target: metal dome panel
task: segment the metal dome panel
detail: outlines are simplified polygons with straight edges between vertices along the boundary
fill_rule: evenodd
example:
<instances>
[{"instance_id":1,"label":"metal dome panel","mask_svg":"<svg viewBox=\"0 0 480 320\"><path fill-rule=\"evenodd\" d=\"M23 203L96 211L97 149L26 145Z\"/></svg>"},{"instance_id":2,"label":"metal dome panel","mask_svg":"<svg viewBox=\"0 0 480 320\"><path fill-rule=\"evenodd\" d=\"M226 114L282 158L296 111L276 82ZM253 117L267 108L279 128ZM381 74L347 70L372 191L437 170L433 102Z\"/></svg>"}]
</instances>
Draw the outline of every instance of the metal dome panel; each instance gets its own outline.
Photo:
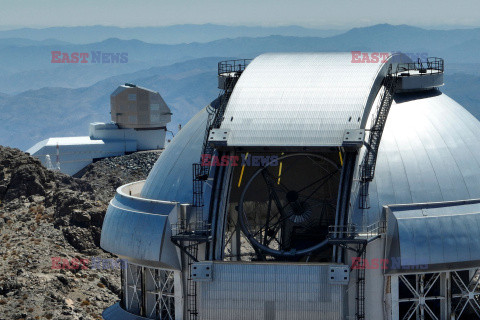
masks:
<instances>
[{"instance_id":1,"label":"metal dome panel","mask_svg":"<svg viewBox=\"0 0 480 320\"><path fill-rule=\"evenodd\" d=\"M206 107L198 113L179 131L175 137L162 153L152 169L141 192L141 196L148 199L175 201L182 203L190 203L192 200L192 164L199 161L200 159L208 113Z\"/></svg>"},{"instance_id":2,"label":"metal dome panel","mask_svg":"<svg viewBox=\"0 0 480 320\"><path fill-rule=\"evenodd\" d=\"M352 198L354 211L353 222L366 225L379 221L382 206L396 204L439 202L480 198L480 150L478 146L480 141L480 122L458 103L439 91L403 94L396 96L395 101L391 108L382 138L377 161L375 177L369 187L370 210L358 209L358 185L354 184Z\"/></svg>"},{"instance_id":3,"label":"metal dome panel","mask_svg":"<svg viewBox=\"0 0 480 320\"><path fill-rule=\"evenodd\" d=\"M480 244L477 240L480 236L480 200L462 201L389 206L385 208L388 222L387 235L388 242L386 254L390 261L397 260L396 267L389 268L388 272L408 272L411 266L422 266L429 270L442 269L454 267L459 268L469 267L477 265L480 260Z\"/></svg>"},{"instance_id":4,"label":"metal dome panel","mask_svg":"<svg viewBox=\"0 0 480 320\"><path fill-rule=\"evenodd\" d=\"M276 53L274 54L264 54L254 59L243 73L235 87L227 107L221 129L229 131L227 146L342 146L345 130L365 128L365 122L382 80L387 70L387 63L352 63L351 53Z\"/></svg>"}]
</instances>

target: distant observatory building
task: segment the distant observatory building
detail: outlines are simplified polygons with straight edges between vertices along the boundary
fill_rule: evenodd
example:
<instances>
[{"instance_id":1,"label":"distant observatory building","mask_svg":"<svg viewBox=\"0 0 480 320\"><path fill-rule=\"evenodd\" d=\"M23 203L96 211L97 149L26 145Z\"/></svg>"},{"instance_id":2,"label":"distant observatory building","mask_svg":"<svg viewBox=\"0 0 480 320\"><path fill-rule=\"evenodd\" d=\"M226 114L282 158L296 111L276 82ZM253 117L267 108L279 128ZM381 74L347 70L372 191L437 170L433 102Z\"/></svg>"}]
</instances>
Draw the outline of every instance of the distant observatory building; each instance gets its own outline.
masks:
<instances>
[{"instance_id":1,"label":"distant observatory building","mask_svg":"<svg viewBox=\"0 0 480 320\"><path fill-rule=\"evenodd\" d=\"M90 123L89 136L52 138L44 140L31 147L27 152L40 159L45 166L56 168L67 174L74 175L89 164L98 159L122 155L133 152L139 151L163 149L165 144L166 126L171 120L172 113L159 93L129 83L119 86L110 96L111 104L111 123Z\"/></svg>"},{"instance_id":2,"label":"distant observatory building","mask_svg":"<svg viewBox=\"0 0 480 320\"><path fill-rule=\"evenodd\" d=\"M130 128L139 131L157 130L158 129L165 130L167 123L171 121L171 114L170 110L159 93L140 87L130 84L125 84L117 88L110 96L111 104L111 113L112 121L120 128Z\"/></svg>"},{"instance_id":3,"label":"distant observatory building","mask_svg":"<svg viewBox=\"0 0 480 320\"><path fill-rule=\"evenodd\" d=\"M411 319L460 320L480 319L480 122L460 105L439 90L443 84L444 62L440 57L414 62L403 55L393 54L383 63L352 63L351 53L277 53L260 55L251 61L240 60L219 62L219 85L223 94L192 118L165 149L146 180L128 184L119 188L107 211L102 228L101 247L127 261L121 272L122 294L102 315L105 320L173 319L180 320L345 320L407 320Z\"/></svg>"}]
</instances>

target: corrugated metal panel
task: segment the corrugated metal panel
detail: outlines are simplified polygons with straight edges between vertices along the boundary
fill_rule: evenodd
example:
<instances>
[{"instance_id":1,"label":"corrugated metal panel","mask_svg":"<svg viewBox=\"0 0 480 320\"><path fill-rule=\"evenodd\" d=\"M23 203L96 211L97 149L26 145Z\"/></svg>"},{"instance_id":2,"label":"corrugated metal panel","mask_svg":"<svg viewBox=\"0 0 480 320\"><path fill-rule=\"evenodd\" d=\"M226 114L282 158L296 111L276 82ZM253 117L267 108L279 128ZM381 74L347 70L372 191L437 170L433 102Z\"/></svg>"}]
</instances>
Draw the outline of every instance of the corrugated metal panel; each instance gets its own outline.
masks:
<instances>
[{"instance_id":1,"label":"corrugated metal panel","mask_svg":"<svg viewBox=\"0 0 480 320\"><path fill-rule=\"evenodd\" d=\"M371 208L367 210L358 209L358 184L354 182L352 200L353 222L369 224L376 222L380 218L381 209L383 205L449 201L480 198L480 150L478 146L480 141L480 122L461 106L446 95L438 91L415 93L397 95L388 117L380 146L374 181L369 186L369 196ZM362 159L361 153L358 161Z\"/></svg>"},{"instance_id":2,"label":"corrugated metal panel","mask_svg":"<svg viewBox=\"0 0 480 320\"><path fill-rule=\"evenodd\" d=\"M368 116L369 110L379 88L380 83L386 71L386 64L378 63L352 63L352 53L275 53L261 55L253 60L243 73L235 87L227 107L221 128L230 130L227 145L232 146L342 146L344 130L363 128L366 120L364 113Z\"/></svg>"},{"instance_id":3,"label":"corrugated metal panel","mask_svg":"<svg viewBox=\"0 0 480 320\"><path fill-rule=\"evenodd\" d=\"M345 295L346 286L330 284L328 278L329 265L307 264L251 263L213 263L213 281L199 282L199 315L201 320L223 320L227 319L246 320L253 320L260 319L264 320L325 319L333 320L338 319L344 319Z\"/></svg>"},{"instance_id":4,"label":"corrugated metal panel","mask_svg":"<svg viewBox=\"0 0 480 320\"><path fill-rule=\"evenodd\" d=\"M480 261L480 245L477 241L480 237L480 200L461 201L388 206L386 210L388 227L387 228L387 258L391 260L400 258L402 267L415 266L418 270L422 266L431 270L463 268L470 266L477 266ZM392 269L387 272L394 272L403 271ZM405 272L410 269L406 268Z\"/></svg>"}]
</instances>

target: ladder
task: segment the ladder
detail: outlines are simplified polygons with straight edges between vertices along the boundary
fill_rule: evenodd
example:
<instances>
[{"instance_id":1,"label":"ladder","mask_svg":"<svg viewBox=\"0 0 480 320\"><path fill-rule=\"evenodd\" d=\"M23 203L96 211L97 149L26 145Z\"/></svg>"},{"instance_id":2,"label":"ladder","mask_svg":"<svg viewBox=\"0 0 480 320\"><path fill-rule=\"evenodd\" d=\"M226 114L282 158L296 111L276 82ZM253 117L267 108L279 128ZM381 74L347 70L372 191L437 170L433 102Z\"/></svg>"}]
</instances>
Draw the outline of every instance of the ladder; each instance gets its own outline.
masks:
<instances>
[{"instance_id":1,"label":"ladder","mask_svg":"<svg viewBox=\"0 0 480 320\"><path fill-rule=\"evenodd\" d=\"M361 173L360 201L359 206L362 209L369 209L368 196L368 188L369 184L374 178L376 162L381 139L389 111L393 102L393 99L398 81L398 77L392 73L392 65L390 65L386 76L383 82L383 91L381 95L379 104L375 115L372 120L372 125L370 131L367 148L362 162L360 167Z\"/></svg>"},{"instance_id":2,"label":"ladder","mask_svg":"<svg viewBox=\"0 0 480 320\"><path fill-rule=\"evenodd\" d=\"M356 320L365 320L365 270L364 265L356 270L356 274L357 278L356 280L357 284L356 299ZM366 254L366 250L359 245L358 250L362 252L360 256L362 260L361 259L363 265L365 260Z\"/></svg>"},{"instance_id":3,"label":"ladder","mask_svg":"<svg viewBox=\"0 0 480 320\"><path fill-rule=\"evenodd\" d=\"M192 257L193 257L197 258L198 254L198 245L191 245L187 249L191 256L187 256L188 273L187 280L187 288L186 292L187 298L187 308L188 320L195 320L198 318L197 297L197 283L191 279L192 270L192 266L195 261Z\"/></svg>"}]
</instances>

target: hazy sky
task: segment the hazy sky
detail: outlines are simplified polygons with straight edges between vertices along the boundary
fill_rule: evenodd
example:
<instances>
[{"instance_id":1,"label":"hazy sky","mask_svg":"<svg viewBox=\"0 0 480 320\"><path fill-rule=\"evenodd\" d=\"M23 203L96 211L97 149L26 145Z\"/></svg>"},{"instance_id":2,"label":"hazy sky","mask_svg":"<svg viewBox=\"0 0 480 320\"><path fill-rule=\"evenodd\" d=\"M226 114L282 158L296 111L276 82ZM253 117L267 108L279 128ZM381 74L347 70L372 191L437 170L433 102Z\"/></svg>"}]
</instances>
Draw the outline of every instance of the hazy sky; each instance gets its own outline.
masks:
<instances>
[{"instance_id":1,"label":"hazy sky","mask_svg":"<svg viewBox=\"0 0 480 320\"><path fill-rule=\"evenodd\" d=\"M344 29L350 27L371 25L379 23L404 24L427 27L470 26L480 26L480 0L400 0L394 1L374 0L213 0L78 0L0 0L0 28L95 25L136 26L155 26L179 24L200 24L209 23L233 25L261 25L265 26L296 25L310 27Z\"/></svg>"}]
</instances>

